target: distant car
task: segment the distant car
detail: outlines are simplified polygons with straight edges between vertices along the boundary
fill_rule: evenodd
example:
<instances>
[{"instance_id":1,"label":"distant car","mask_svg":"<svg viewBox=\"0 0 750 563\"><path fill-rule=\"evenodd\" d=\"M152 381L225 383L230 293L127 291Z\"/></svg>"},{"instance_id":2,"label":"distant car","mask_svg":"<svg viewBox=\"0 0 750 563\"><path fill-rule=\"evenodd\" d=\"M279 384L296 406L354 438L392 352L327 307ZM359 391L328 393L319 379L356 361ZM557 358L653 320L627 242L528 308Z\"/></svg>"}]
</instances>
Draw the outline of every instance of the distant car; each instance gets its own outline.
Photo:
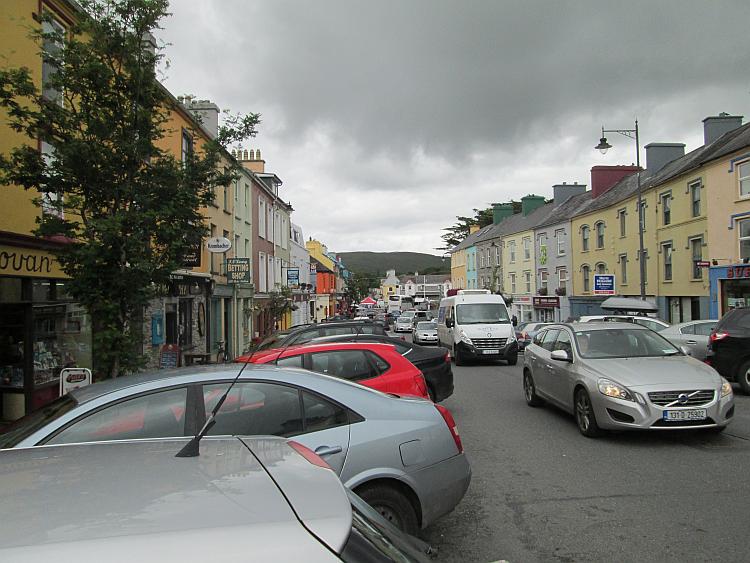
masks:
<instances>
[{"instance_id":1,"label":"distant car","mask_svg":"<svg viewBox=\"0 0 750 563\"><path fill-rule=\"evenodd\" d=\"M399 338L380 335L361 335L357 336L343 335L339 336L322 337L313 341L313 343L324 342L378 342L392 344L401 355L406 358L423 373L427 384L430 398L435 402L440 402L452 395L454 390L451 356L449 351L442 347L427 347L405 341Z\"/></svg>"},{"instance_id":2,"label":"distant car","mask_svg":"<svg viewBox=\"0 0 750 563\"><path fill-rule=\"evenodd\" d=\"M527 345L531 342L533 338L540 329L552 323L536 322L524 322L515 327L515 332L518 343L519 351L524 350Z\"/></svg>"},{"instance_id":3,"label":"distant car","mask_svg":"<svg viewBox=\"0 0 750 563\"><path fill-rule=\"evenodd\" d=\"M718 323L718 320L695 320L673 325L660 331L660 334L671 342L679 347L684 347L690 351L690 355L699 360L705 360L707 354L710 335Z\"/></svg>"},{"instance_id":4,"label":"distant car","mask_svg":"<svg viewBox=\"0 0 750 563\"><path fill-rule=\"evenodd\" d=\"M431 344L438 345L437 324L433 321L418 321L414 327L412 332L413 340L416 344Z\"/></svg>"},{"instance_id":5,"label":"distant car","mask_svg":"<svg viewBox=\"0 0 750 563\"><path fill-rule=\"evenodd\" d=\"M582 323L589 322L625 322L638 324L645 327L658 332L672 325L660 319L645 316L629 315L592 315L588 316L583 316L577 321Z\"/></svg>"},{"instance_id":6,"label":"distant car","mask_svg":"<svg viewBox=\"0 0 750 563\"><path fill-rule=\"evenodd\" d=\"M585 437L596 437L606 430L662 430L695 429L724 430L734 416L734 400L731 385L714 370L702 362L686 355L659 334L633 323L576 323L551 325L542 329L527 348L524 360L523 386L526 403L533 407L549 402L574 415L579 430Z\"/></svg>"},{"instance_id":7,"label":"distant car","mask_svg":"<svg viewBox=\"0 0 750 563\"><path fill-rule=\"evenodd\" d=\"M398 317L395 321L393 325L393 331L397 333L402 332L412 332L412 317L403 315Z\"/></svg>"},{"instance_id":8,"label":"distant car","mask_svg":"<svg viewBox=\"0 0 750 563\"><path fill-rule=\"evenodd\" d=\"M0 509L4 523L0 530L0 561L73 561L81 563L108 561L197 561L230 562L241 560L270 561L356 561L398 558L407 561L427 561L424 542L398 532L350 491L346 490L322 459L300 444L280 438L203 438L199 457L174 457L187 440L132 441L1 451L0 476L9 477L23 471L23 479L4 478L0 493ZM50 509L51 498L64 510ZM198 530L201 541L191 541Z\"/></svg>"},{"instance_id":9,"label":"distant car","mask_svg":"<svg viewBox=\"0 0 750 563\"><path fill-rule=\"evenodd\" d=\"M742 307L729 310L718 323L709 338L709 345L706 362L713 367L723 376L732 381L736 381L744 394L750 394L750 307Z\"/></svg>"},{"instance_id":10,"label":"distant car","mask_svg":"<svg viewBox=\"0 0 750 563\"><path fill-rule=\"evenodd\" d=\"M350 321L330 322L319 324L309 324L301 325L282 331L274 333L268 337L258 346L258 350L274 348L280 348L297 344L301 344L322 336L328 336L346 334L386 334L383 325L369 320L348 320Z\"/></svg>"},{"instance_id":11,"label":"distant car","mask_svg":"<svg viewBox=\"0 0 750 563\"><path fill-rule=\"evenodd\" d=\"M472 474L451 411L426 399L391 396L344 380L298 369L247 365L217 414L216 423L209 431L209 435L271 435L292 438L320 455L350 488L399 528L412 534L452 510L465 494ZM89 442L193 436L238 373L236 363L147 372L109 380L76 389L16 422L0 434L0 449ZM129 491L121 481L112 481L113 473L106 475L110 490ZM104 477L91 466L78 474L81 479ZM130 464L123 461L119 467L130 472ZM47 447L37 453L48 458ZM78 527L91 520L76 521Z\"/></svg>"},{"instance_id":12,"label":"distant car","mask_svg":"<svg viewBox=\"0 0 750 563\"><path fill-rule=\"evenodd\" d=\"M237 357L236 362L249 362L257 364L273 364L286 367L303 368L315 372L352 381L383 392L429 398L426 381L421 371L399 353L393 345L355 341L356 342L312 343L286 348L264 350L258 353Z\"/></svg>"}]
</instances>

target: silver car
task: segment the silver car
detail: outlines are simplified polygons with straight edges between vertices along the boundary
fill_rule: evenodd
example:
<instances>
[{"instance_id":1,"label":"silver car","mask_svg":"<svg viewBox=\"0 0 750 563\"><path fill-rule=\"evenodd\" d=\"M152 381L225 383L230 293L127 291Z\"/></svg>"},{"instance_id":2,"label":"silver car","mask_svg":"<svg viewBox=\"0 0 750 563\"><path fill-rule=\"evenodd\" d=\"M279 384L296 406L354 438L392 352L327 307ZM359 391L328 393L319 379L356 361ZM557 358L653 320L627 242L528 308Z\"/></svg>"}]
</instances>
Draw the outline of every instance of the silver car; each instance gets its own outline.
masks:
<instances>
[{"instance_id":1,"label":"silver car","mask_svg":"<svg viewBox=\"0 0 750 563\"><path fill-rule=\"evenodd\" d=\"M310 451L282 438L203 438L198 457L179 458L175 456L187 440L126 441L0 451L0 519L0 562L74 561L78 563L190 561L232 562L237 561L343 561L390 558L407 561L425 561L423 543L397 532L343 486L330 469Z\"/></svg>"},{"instance_id":2,"label":"silver car","mask_svg":"<svg viewBox=\"0 0 750 563\"><path fill-rule=\"evenodd\" d=\"M412 534L454 508L468 489L471 471L451 414L445 407L420 399L391 396L351 382L299 369L248 365L225 401L209 434L216 435L269 435L292 437L325 459L345 484L400 528ZM128 376L76 389L39 411L26 416L0 436L0 448L102 441L194 436L238 371L224 366L204 366Z\"/></svg>"},{"instance_id":3,"label":"silver car","mask_svg":"<svg viewBox=\"0 0 750 563\"><path fill-rule=\"evenodd\" d=\"M526 402L533 407L549 402L574 415L580 431L585 436L594 437L609 429L636 429L667 430L704 428L720 431L726 427L734 413L734 398L730 384L711 367L685 354L657 333L633 323L576 323L552 325L539 332L525 351L523 383Z\"/></svg>"},{"instance_id":4,"label":"silver car","mask_svg":"<svg viewBox=\"0 0 750 563\"><path fill-rule=\"evenodd\" d=\"M695 358L702 361L706 358L710 335L718 322L717 320L699 320L695 321L690 321L670 326L659 333L679 347L685 347L690 351L690 355Z\"/></svg>"},{"instance_id":5,"label":"silver car","mask_svg":"<svg viewBox=\"0 0 750 563\"><path fill-rule=\"evenodd\" d=\"M407 316L401 315L394 323L394 332L411 332L413 324L412 322L413 316Z\"/></svg>"},{"instance_id":6,"label":"silver car","mask_svg":"<svg viewBox=\"0 0 750 563\"><path fill-rule=\"evenodd\" d=\"M412 332L413 342L416 344L438 344L437 324L433 321L420 321L416 323Z\"/></svg>"}]
</instances>

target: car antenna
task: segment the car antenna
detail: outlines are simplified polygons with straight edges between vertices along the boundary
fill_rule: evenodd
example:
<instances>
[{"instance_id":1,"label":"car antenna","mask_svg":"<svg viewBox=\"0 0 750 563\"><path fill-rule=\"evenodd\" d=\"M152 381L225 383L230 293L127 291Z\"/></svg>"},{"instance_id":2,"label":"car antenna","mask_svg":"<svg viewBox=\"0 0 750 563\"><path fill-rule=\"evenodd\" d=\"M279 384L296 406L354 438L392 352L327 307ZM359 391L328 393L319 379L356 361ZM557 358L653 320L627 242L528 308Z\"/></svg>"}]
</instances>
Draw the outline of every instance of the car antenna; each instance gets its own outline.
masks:
<instances>
[{"instance_id":1,"label":"car antenna","mask_svg":"<svg viewBox=\"0 0 750 563\"><path fill-rule=\"evenodd\" d=\"M177 453L175 457L196 457L200 455L199 445L201 440L216 423L216 416L229 394L231 390L240 377L244 370L251 361L253 356L260 346L261 342L259 341L251 352L250 356L244 361L237 375L212 410L199 432Z\"/></svg>"}]
</instances>

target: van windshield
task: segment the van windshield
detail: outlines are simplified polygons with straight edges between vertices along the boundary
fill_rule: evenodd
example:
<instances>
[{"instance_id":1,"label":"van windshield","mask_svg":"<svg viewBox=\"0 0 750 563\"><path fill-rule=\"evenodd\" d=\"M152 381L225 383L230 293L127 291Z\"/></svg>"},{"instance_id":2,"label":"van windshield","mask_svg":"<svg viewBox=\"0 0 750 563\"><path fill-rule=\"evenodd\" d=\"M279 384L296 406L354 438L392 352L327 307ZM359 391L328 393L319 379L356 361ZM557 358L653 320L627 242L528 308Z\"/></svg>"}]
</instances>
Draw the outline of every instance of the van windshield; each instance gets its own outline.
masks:
<instances>
[{"instance_id":1,"label":"van windshield","mask_svg":"<svg viewBox=\"0 0 750 563\"><path fill-rule=\"evenodd\" d=\"M478 303L474 304L461 304L456 307L456 316L457 324L461 325L468 324L491 324L508 323L510 322L506 306L500 303Z\"/></svg>"}]
</instances>

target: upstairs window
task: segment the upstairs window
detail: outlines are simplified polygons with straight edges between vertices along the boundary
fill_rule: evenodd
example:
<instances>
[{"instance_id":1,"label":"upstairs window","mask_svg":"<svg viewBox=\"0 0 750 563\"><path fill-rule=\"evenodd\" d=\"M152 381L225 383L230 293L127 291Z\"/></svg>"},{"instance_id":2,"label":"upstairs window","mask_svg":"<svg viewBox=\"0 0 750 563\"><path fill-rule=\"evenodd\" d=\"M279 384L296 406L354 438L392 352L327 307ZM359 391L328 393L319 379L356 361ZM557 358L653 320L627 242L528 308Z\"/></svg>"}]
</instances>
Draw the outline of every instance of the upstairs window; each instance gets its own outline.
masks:
<instances>
[{"instance_id":1,"label":"upstairs window","mask_svg":"<svg viewBox=\"0 0 750 563\"><path fill-rule=\"evenodd\" d=\"M597 249L603 249L605 241L604 233L605 231L605 227L604 223L600 221L595 225L596 233L596 245Z\"/></svg>"},{"instance_id":2,"label":"upstairs window","mask_svg":"<svg viewBox=\"0 0 750 563\"><path fill-rule=\"evenodd\" d=\"M671 193L661 194L662 217L662 221L665 226L671 223Z\"/></svg>"},{"instance_id":3,"label":"upstairs window","mask_svg":"<svg viewBox=\"0 0 750 563\"><path fill-rule=\"evenodd\" d=\"M62 92L54 87L51 83L62 61L60 59L63 47L63 39L65 31L64 26L55 19L42 22L42 31L45 36L42 42L42 79L41 86L42 96L46 99L60 105L63 105L63 99Z\"/></svg>"},{"instance_id":4,"label":"upstairs window","mask_svg":"<svg viewBox=\"0 0 750 563\"><path fill-rule=\"evenodd\" d=\"M510 241L509 246L510 259L510 263L515 263L516 259L516 242L514 241Z\"/></svg>"},{"instance_id":5,"label":"upstairs window","mask_svg":"<svg viewBox=\"0 0 750 563\"><path fill-rule=\"evenodd\" d=\"M590 228L586 224L581 228L582 248L583 251L588 251L589 249Z\"/></svg>"},{"instance_id":6,"label":"upstairs window","mask_svg":"<svg viewBox=\"0 0 750 563\"><path fill-rule=\"evenodd\" d=\"M527 237L526 236L523 240L524 257L524 261L526 261L530 260L531 256L531 239Z\"/></svg>"},{"instance_id":7,"label":"upstairs window","mask_svg":"<svg viewBox=\"0 0 750 563\"><path fill-rule=\"evenodd\" d=\"M583 287L583 292L590 292L590 267L587 265L583 265L581 268Z\"/></svg>"},{"instance_id":8,"label":"upstairs window","mask_svg":"<svg viewBox=\"0 0 750 563\"><path fill-rule=\"evenodd\" d=\"M627 274L627 266L628 260L626 254L622 254L619 256L620 268L620 283L624 285L628 283Z\"/></svg>"},{"instance_id":9,"label":"upstairs window","mask_svg":"<svg viewBox=\"0 0 750 563\"><path fill-rule=\"evenodd\" d=\"M739 237L739 255L740 259L750 259L750 219L742 221L738 224Z\"/></svg>"},{"instance_id":10,"label":"upstairs window","mask_svg":"<svg viewBox=\"0 0 750 563\"><path fill-rule=\"evenodd\" d=\"M618 218L621 238L626 236L626 210L621 208L618 212Z\"/></svg>"},{"instance_id":11,"label":"upstairs window","mask_svg":"<svg viewBox=\"0 0 750 563\"><path fill-rule=\"evenodd\" d=\"M692 217L699 217L701 213L701 182L697 182L690 185L689 189L691 201L691 205Z\"/></svg>"},{"instance_id":12,"label":"upstairs window","mask_svg":"<svg viewBox=\"0 0 750 563\"><path fill-rule=\"evenodd\" d=\"M738 172L738 176L740 197L746 197L750 196L750 160L741 164L737 168Z\"/></svg>"},{"instance_id":13,"label":"upstairs window","mask_svg":"<svg viewBox=\"0 0 750 563\"><path fill-rule=\"evenodd\" d=\"M689 241L691 251L692 263L691 261L692 269L692 280L698 280L702 279L703 273L703 268L698 265L698 262L702 261L703 243L703 238L694 238Z\"/></svg>"},{"instance_id":14,"label":"upstairs window","mask_svg":"<svg viewBox=\"0 0 750 563\"><path fill-rule=\"evenodd\" d=\"M662 245L663 263L663 277L665 281L672 281L672 254L673 248L671 243L666 243Z\"/></svg>"},{"instance_id":15,"label":"upstairs window","mask_svg":"<svg viewBox=\"0 0 750 563\"><path fill-rule=\"evenodd\" d=\"M564 235L565 237L565 230L556 230L555 233L555 237L557 241L557 256L564 256L566 253Z\"/></svg>"}]
</instances>

